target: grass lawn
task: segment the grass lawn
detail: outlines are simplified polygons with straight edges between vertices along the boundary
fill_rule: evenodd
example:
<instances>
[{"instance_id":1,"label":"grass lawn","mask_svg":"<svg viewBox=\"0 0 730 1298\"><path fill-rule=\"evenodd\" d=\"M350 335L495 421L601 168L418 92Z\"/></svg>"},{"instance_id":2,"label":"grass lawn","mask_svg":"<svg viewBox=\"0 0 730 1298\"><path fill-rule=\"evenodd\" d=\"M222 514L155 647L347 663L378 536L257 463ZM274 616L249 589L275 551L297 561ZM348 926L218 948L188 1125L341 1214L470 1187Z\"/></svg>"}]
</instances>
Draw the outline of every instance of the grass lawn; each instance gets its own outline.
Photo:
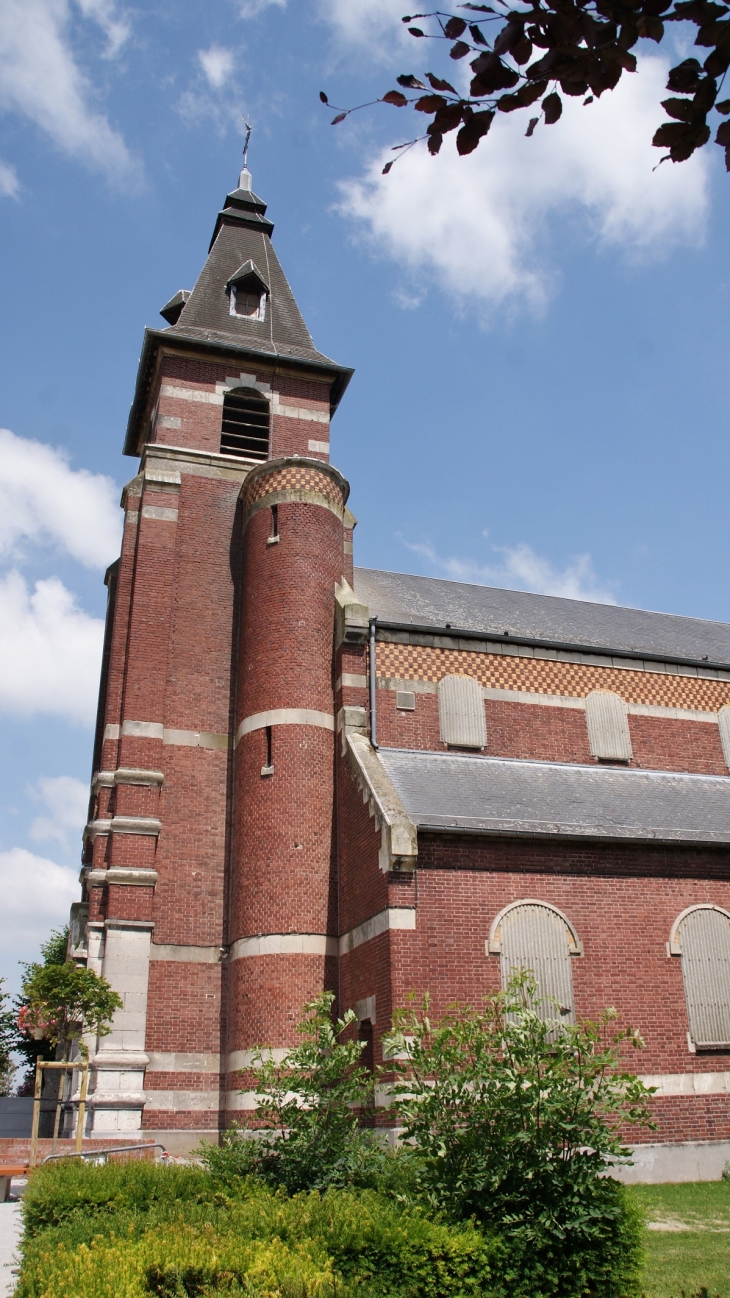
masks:
<instances>
[{"instance_id":1,"label":"grass lawn","mask_svg":"<svg viewBox=\"0 0 730 1298\"><path fill-rule=\"evenodd\" d=\"M730 1298L730 1181L634 1186L632 1191L645 1214L648 1227L646 1234L647 1259L644 1282L645 1298L681 1298L681 1294L695 1295L704 1287L712 1298Z\"/></svg>"}]
</instances>

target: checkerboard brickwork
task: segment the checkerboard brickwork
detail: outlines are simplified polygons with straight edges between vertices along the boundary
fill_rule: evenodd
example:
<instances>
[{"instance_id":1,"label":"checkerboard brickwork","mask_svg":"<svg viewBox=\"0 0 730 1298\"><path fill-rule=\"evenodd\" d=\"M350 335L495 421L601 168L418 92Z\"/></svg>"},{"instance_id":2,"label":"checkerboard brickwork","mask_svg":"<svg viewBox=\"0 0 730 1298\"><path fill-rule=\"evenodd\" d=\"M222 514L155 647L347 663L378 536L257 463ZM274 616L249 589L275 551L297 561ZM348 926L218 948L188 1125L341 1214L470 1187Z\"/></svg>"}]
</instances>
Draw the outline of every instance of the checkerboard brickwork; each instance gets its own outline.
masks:
<instances>
[{"instance_id":1,"label":"checkerboard brickwork","mask_svg":"<svg viewBox=\"0 0 730 1298\"><path fill-rule=\"evenodd\" d=\"M467 674L478 680L484 687L578 697L585 697L592 689L614 690L628 703L715 712L725 704L730 704L730 680L726 681L551 660L381 642L377 647L377 671L380 676L436 682L448 673Z\"/></svg>"},{"instance_id":2,"label":"checkerboard brickwork","mask_svg":"<svg viewBox=\"0 0 730 1298\"><path fill-rule=\"evenodd\" d=\"M292 491L301 491L312 492L323 497L340 512L344 506L342 488L335 478L310 466L293 466L289 465L254 477L249 486L244 487L243 497L244 509L247 514L263 499L277 493Z\"/></svg>"}]
</instances>

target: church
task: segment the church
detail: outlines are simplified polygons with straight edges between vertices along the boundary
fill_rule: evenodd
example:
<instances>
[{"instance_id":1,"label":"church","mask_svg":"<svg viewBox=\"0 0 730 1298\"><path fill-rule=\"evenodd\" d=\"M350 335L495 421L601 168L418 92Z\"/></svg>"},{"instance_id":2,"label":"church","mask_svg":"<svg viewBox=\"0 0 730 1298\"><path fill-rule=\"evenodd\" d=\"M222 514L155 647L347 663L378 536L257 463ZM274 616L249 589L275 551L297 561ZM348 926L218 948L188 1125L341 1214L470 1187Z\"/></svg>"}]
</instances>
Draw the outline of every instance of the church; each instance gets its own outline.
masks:
<instances>
[{"instance_id":1,"label":"church","mask_svg":"<svg viewBox=\"0 0 730 1298\"><path fill-rule=\"evenodd\" d=\"M353 372L316 350L274 249L271 222L245 168L215 220L208 256L193 289L178 291L160 311L166 327L146 330L124 448L139 466L123 491L124 531L120 558L107 571L108 607L80 901L72 908L72 955L106 977L124 1000L110 1034L96 1042L88 1134L108 1143L137 1134L181 1153L252 1117L251 1055L259 1043L284 1056L306 1001L325 988L356 1013L366 1061L377 1066L392 1010L412 992L430 992L435 1013L454 1000L476 1003L522 964L570 1020L612 1006L647 1042L629 1062L655 1088L656 1131L643 1132L633 1176L653 1180L717 1178L730 1155L730 624L357 568L349 485L331 459L330 426Z\"/></svg>"}]
</instances>

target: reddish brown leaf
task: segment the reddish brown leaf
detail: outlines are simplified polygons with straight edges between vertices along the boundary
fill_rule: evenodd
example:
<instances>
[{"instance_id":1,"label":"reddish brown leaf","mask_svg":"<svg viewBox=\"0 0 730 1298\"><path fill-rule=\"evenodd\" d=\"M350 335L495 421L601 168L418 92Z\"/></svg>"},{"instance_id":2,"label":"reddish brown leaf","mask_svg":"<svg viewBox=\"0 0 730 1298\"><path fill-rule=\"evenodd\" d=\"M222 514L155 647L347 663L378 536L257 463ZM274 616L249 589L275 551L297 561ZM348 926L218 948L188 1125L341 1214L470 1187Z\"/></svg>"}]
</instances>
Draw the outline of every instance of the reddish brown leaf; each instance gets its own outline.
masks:
<instances>
[{"instance_id":1,"label":"reddish brown leaf","mask_svg":"<svg viewBox=\"0 0 730 1298\"><path fill-rule=\"evenodd\" d=\"M730 122L724 122L719 127L715 139L716 143L724 147L730 146Z\"/></svg>"},{"instance_id":2,"label":"reddish brown leaf","mask_svg":"<svg viewBox=\"0 0 730 1298\"><path fill-rule=\"evenodd\" d=\"M428 136L427 144L428 150L431 155L436 155L440 150L442 144L443 138L440 134L433 134Z\"/></svg>"},{"instance_id":3,"label":"reddish brown leaf","mask_svg":"<svg viewBox=\"0 0 730 1298\"><path fill-rule=\"evenodd\" d=\"M670 71L667 84L667 89L681 93L692 93L699 87L702 69L698 61L694 57L684 61Z\"/></svg>"},{"instance_id":4,"label":"reddish brown leaf","mask_svg":"<svg viewBox=\"0 0 730 1298\"><path fill-rule=\"evenodd\" d=\"M715 106L718 112L719 112L723 115L727 115L730 111L730 99L728 99L717 103Z\"/></svg>"},{"instance_id":5,"label":"reddish brown leaf","mask_svg":"<svg viewBox=\"0 0 730 1298\"><path fill-rule=\"evenodd\" d=\"M730 146L725 151L725 156L726 170L730 173Z\"/></svg>"},{"instance_id":6,"label":"reddish brown leaf","mask_svg":"<svg viewBox=\"0 0 730 1298\"><path fill-rule=\"evenodd\" d=\"M528 138L532 136L537 125L540 119L536 117L529 120L529 124L527 130L525 134Z\"/></svg>"},{"instance_id":7,"label":"reddish brown leaf","mask_svg":"<svg viewBox=\"0 0 730 1298\"><path fill-rule=\"evenodd\" d=\"M425 85L417 78L411 74L404 74L397 77L398 84L406 88L419 89L426 89Z\"/></svg>"},{"instance_id":8,"label":"reddish brown leaf","mask_svg":"<svg viewBox=\"0 0 730 1298\"><path fill-rule=\"evenodd\" d=\"M320 99L323 104L328 104L328 98L325 92L320 91L319 94Z\"/></svg>"},{"instance_id":9,"label":"reddish brown leaf","mask_svg":"<svg viewBox=\"0 0 730 1298\"><path fill-rule=\"evenodd\" d=\"M481 139L488 133L495 115L493 110L474 113L460 130L456 139L457 152L463 156L468 154L476 149Z\"/></svg>"},{"instance_id":10,"label":"reddish brown leaf","mask_svg":"<svg viewBox=\"0 0 730 1298\"><path fill-rule=\"evenodd\" d=\"M532 56L533 48L533 42L525 35L513 48L511 52L514 61L520 66L527 64Z\"/></svg>"},{"instance_id":11,"label":"reddish brown leaf","mask_svg":"<svg viewBox=\"0 0 730 1298\"><path fill-rule=\"evenodd\" d=\"M408 28L409 33L415 37L424 37L425 33L419 28L415 27Z\"/></svg>"},{"instance_id":12,"label":"reddish brown leaf","mask_svg":"<svg viewBox=\"0 0 730 1298\"><path fill-rule=\"evenodd\" d=\"M415 104L416 110L431 114L446 106L447 102L441 95L424 95Z\"/></svg>"},{"instance_id":13,"label":"reddish brown leaf","mask_svg":"<svg viewBox=\"0 0 730 1298\"><path fill-rule=\"evenodd\" d=\"M531 105L544 91L545 87L544 83L536 82L527 82L519 90L511 94L503 94L497 102L497 107L503 112L508 112Z\"/></svg>"},{"instance_id":14,"label":"reddish brown leaf","mask_svg":"<svg viewBox=\"0 0 730 1298\"><path fill-rule=\"evenodd\" d=\"M553 124L557 122L562 114L562 102L559 95L553 92L543 100L542 105L546 124Z\"/></svg>"},{"instance_id":15,"label":"reddish brown leaf","mask_svg":"<svg viewBox=\"0 0 730 1298\"><path fill-rule=\"evenodd\" d=\"M477 24L470 24L469 29L472 39L476 43L485 46L489 44Z\"/></svg>"},{"instance_id":16,"label":"reddish brown leaf","mask_svg":"<svg viewBox=\"0 0 730 1298\"><path fill-rule=\"evenodd\" d=\"M464 19L457 17L451 17L446 23L444 27L444 33L448 39L455 40L462 36L467 27L467 23Z\"/></svg>"},{"instance_id":17,"label":"reddish brown leaf","mask_svg":"<svg viewBox=\"0 0 730 1298\"><path fill-rule=\"evenodd\" d=\"M339 114L332 120L331 125L336 125L343 121L347 115L346 111Z\"/></svg>"},{"instance_id":18,"label":"reddish brown leaf","mask_svg":"<svg viewBox=\"0 0 730 1298\"><path fill-rule=\"evenodd\" d=\"M465 57L470 51L470 46L466 43L462 41L458 41L452 47L450 53L450 57L455 60Z\"/></svg>"},{"instance_id":19,"label":"reddish brown leaf","mask_svg":"<svg viewBox=\"0 0 730 1298\"><path fill-rule=\"evenodd\" d=\"M426 76L432 88L436 91L448 91L454 94L458 93L453 86L447 81L439 78L429 72Z\"/></svg>"},{"instance_id":20,"label":"reddish brown leaf","mask_svg":"<svg viewBox=\"0 0 730 1298\"><path fill-rule=\"evenodd\" d=\"M387 162L383 168L381 174L386 175L389 173L394 163L395 159L394 159Z\"/></svg>"},{"instance_id":21,"label":"reddish brown leaf","mask_svg":"<svg viewBox=\"0 0 730 1298\"><path fill-rule=\"evenodd\" d=\"M406 106L408 102L406 96L402 94L402 92L395 90L391 90L381 97L383 102L396 106Z\"/></svg>"}]
</instances>

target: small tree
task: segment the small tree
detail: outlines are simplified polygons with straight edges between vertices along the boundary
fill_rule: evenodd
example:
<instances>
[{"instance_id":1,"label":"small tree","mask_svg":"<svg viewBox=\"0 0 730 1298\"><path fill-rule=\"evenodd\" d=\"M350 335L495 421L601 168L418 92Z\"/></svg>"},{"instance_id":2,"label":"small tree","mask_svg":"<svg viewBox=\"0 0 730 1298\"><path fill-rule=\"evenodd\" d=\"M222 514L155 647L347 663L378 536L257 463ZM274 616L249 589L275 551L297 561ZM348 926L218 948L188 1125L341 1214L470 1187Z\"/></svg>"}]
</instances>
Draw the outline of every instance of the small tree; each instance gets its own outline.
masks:
<instances>
[{"instance_id":1,"label":"small tree","mask_svg":"<svg viewBox=\"0 0 730 1298\"><path fill-rule=\"evenodd\" d=\"M437 1024L431 1021L427 998L419 1009L398 1010L386 1044L396 1076L392 1095L405 1140L416 1142L418 1177L424 1196L455 1219L474 1217L483 1227L509 1236L515 1269L513 1294L610 1295L633 1292L639 1257L639 1230L617 1182L605 1174L612 1164L629 1160L621 1129L627 1124L653 1125L647 1103L651 1093L634 1075L620 1068L620 1051L625 1047L642 1048L637 1032L612 1030L616 1012L607 1009L596 1022L564 1023L557 1005L538 999L533 976L523 972L514 976L506 990L488 997L482 1010L454 1006Z\"/></svg>"},{"instance_id":2,"label":"small tree","mask_svg":"<svg viewBox=\"0 0 730 1298\"><path fill-rule=\"evenodd\" d=\"M77 1043L81 1056L87 1059L88 1051L83 1040L84 1035L92 1032L99 1036L108 1035L114 1013L123 1006L123 1002L107 981L92 970L66 960L63 964L29 965L23 981L23 1003L18 1016L18 1028L32 1037L39 1036L56 1048L60 1045L63 1059L69 1059L72 1043Z\"/></svg>"},{"instance_id":3,"label":"small tree","mask_svg":"<svg viewBox=\"0 0 730 1298\"><path fill-rule=\"evenodd\" d=\"M374 1084L372 1075L361 1065L362 1042L346 1037L357 1018L351 1010L333 1021L334 994L324 993L304 1006L304 1018L296 1027L302 1043L288 1053L283 1062L276 1063L269 1048L259 1047L254 1051L253 1066L256 1076L257 1121L261 1131L243 1136L236 1128L220 1149L208 1148L203 1155L211 1170L223 1175L257 1175L273 1186L281 1186L290 1193L353 1183L363 1177L365 1163L384 1157L373 1137L358 1128L358 1111L371 1101Z\"/></svg>"}]
</instances>

